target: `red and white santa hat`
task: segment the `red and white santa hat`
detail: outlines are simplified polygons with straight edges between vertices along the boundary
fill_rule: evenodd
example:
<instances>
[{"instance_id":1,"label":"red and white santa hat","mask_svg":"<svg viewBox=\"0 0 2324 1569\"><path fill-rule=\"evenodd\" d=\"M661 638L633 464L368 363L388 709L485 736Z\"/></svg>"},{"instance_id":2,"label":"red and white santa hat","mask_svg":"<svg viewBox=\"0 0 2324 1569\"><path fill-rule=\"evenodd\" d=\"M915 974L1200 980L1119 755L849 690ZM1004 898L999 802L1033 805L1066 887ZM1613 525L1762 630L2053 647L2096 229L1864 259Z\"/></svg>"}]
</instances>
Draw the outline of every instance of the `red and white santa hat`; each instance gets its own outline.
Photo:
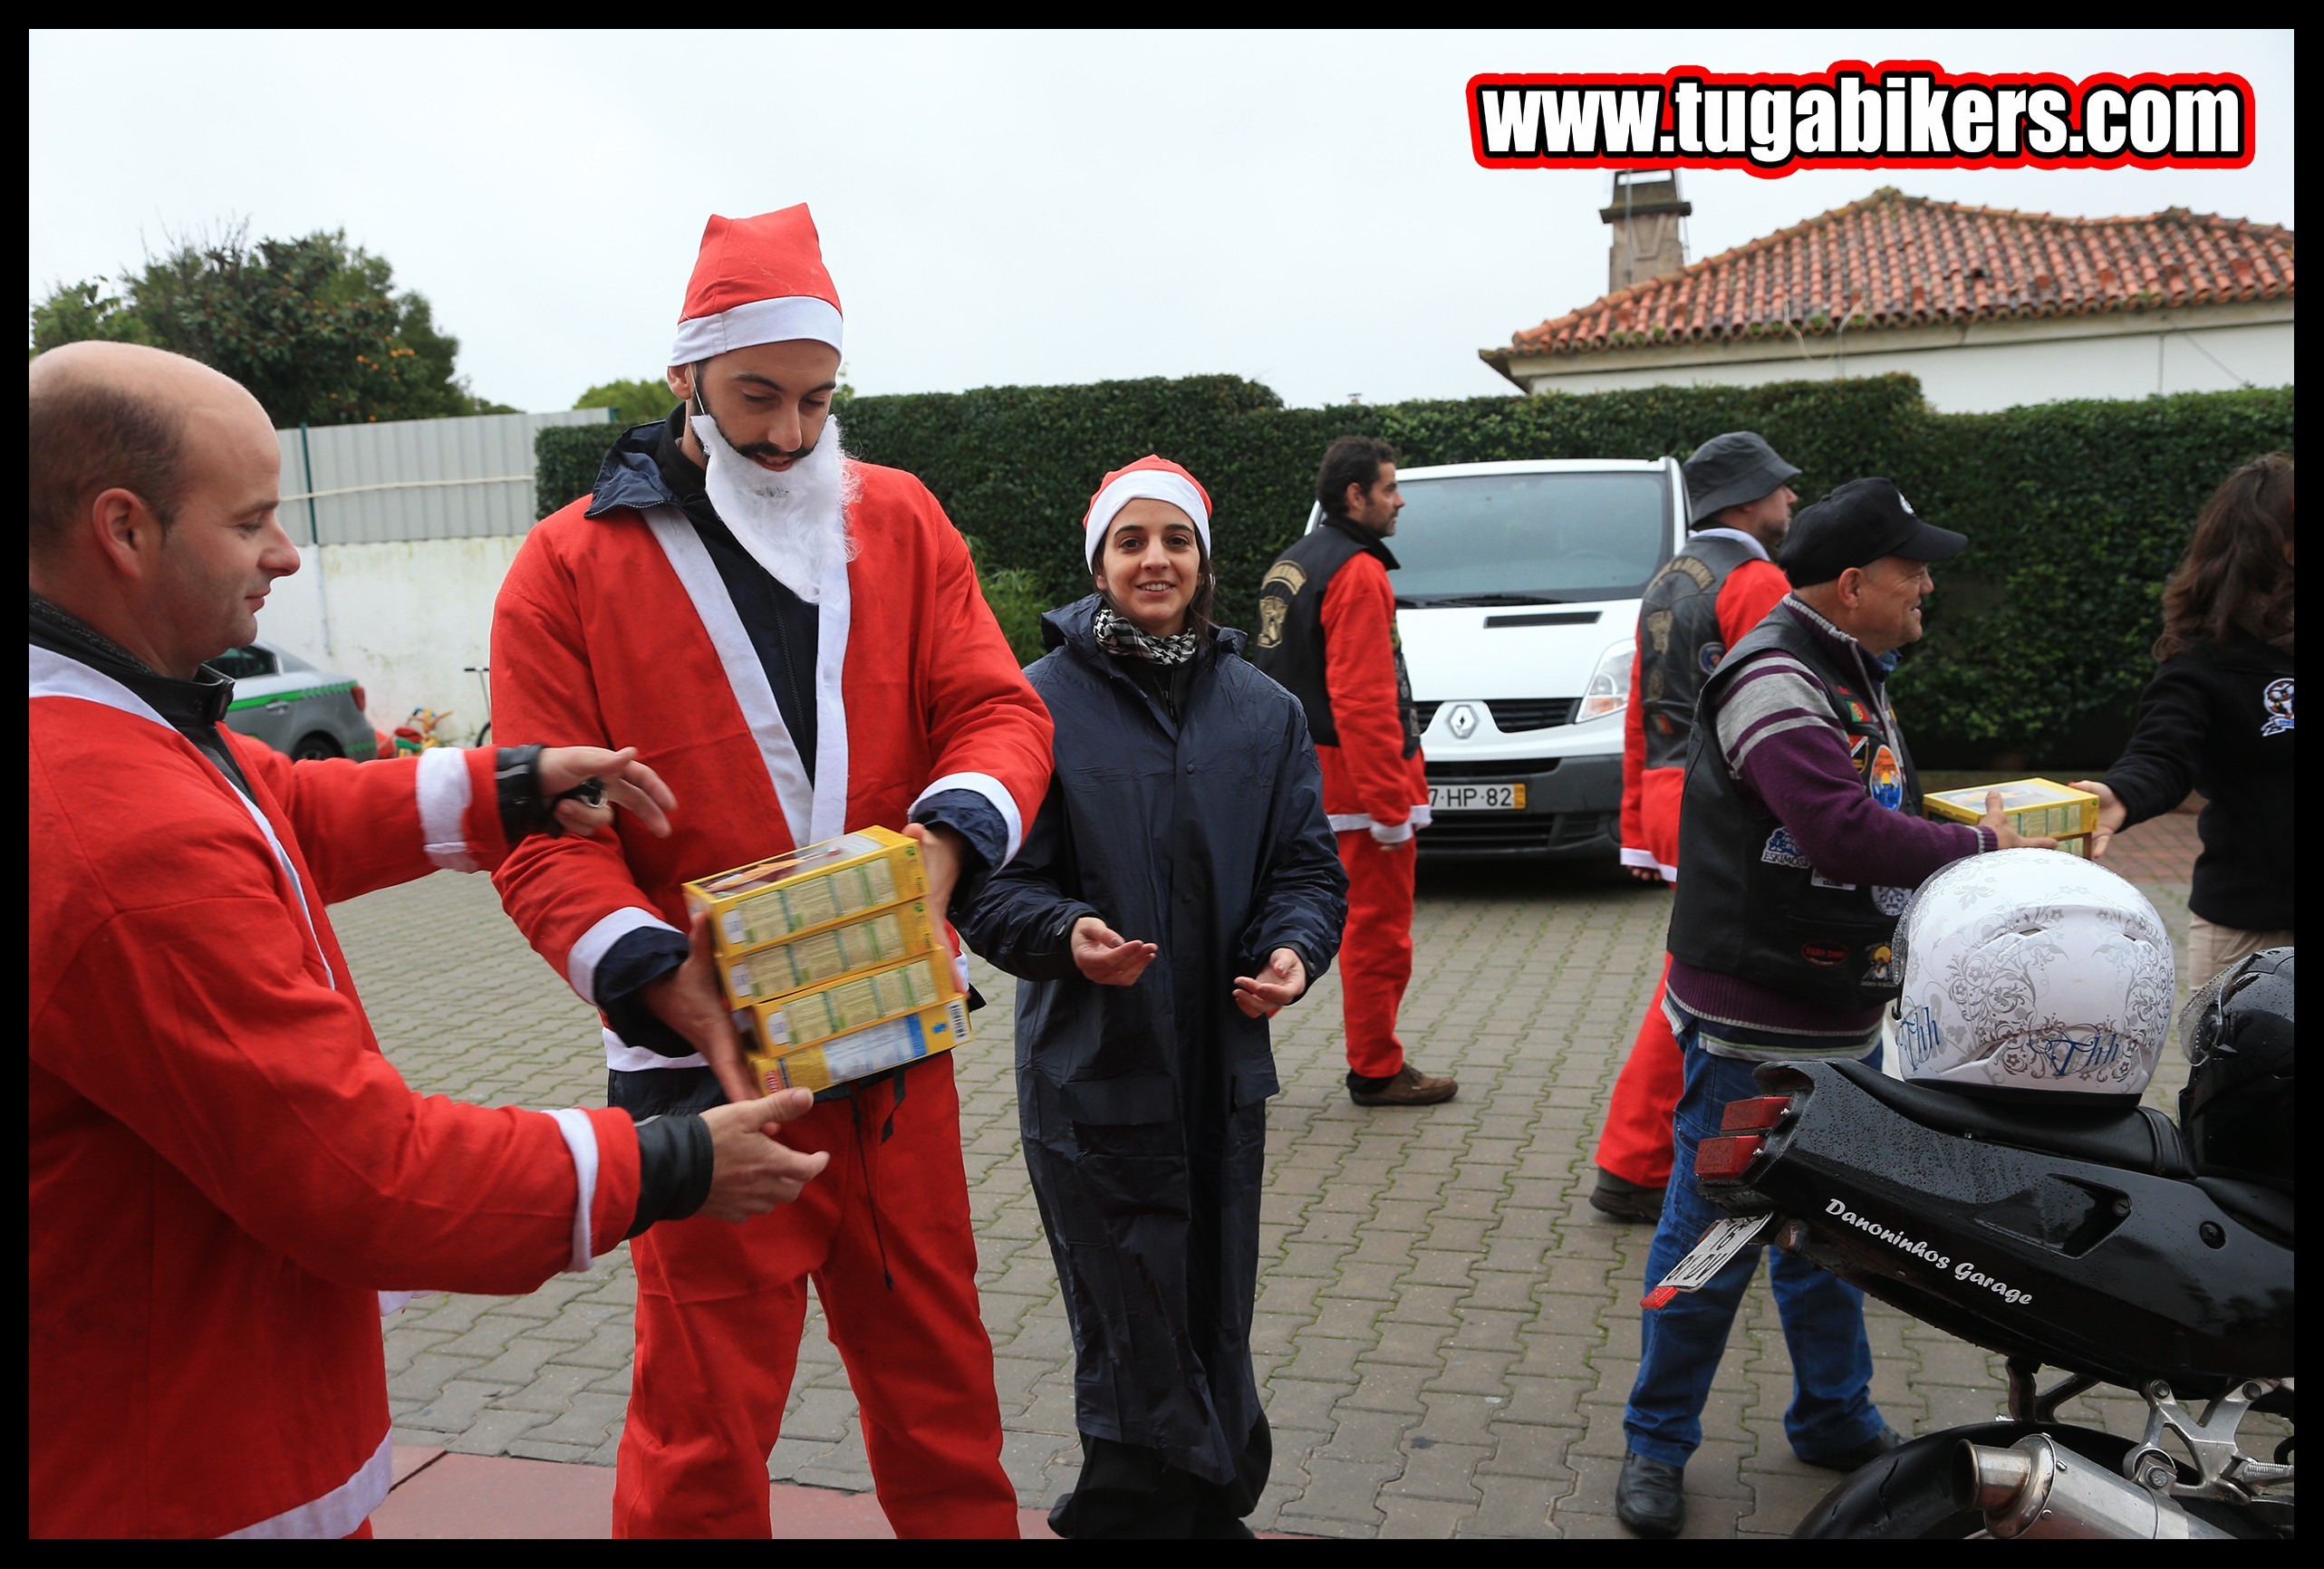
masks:
<instances>
[{"instance_id":1,"label":"red and white santa hat","mask_svg":"<svg viewBox=\"0 0 2324 1569\"><path fill-rule=\"evenodd\" d=\"M704 231L669 364L689 365L733 350L777 342L813 340L841 349L843 319L838 295L822 259L818 235L805 204L746 219L711 216Z\"/></svg>"},{"instance_id":2,"label":"red and white santa hat","mask_svg":"<svg viewBox=\"0 0 2324 1569\"><path fill-rule=\"evenodd\" d=\"M1143 498L1165 501L1184 512L1191 521L1207 555L1210 548L1210 519L1211 508L1207 492L1186 468L1154 454L1105 475L1085 516L1085 558L1094 562L1114 518L1130 501Z\"/></svg>"}]
</instances>

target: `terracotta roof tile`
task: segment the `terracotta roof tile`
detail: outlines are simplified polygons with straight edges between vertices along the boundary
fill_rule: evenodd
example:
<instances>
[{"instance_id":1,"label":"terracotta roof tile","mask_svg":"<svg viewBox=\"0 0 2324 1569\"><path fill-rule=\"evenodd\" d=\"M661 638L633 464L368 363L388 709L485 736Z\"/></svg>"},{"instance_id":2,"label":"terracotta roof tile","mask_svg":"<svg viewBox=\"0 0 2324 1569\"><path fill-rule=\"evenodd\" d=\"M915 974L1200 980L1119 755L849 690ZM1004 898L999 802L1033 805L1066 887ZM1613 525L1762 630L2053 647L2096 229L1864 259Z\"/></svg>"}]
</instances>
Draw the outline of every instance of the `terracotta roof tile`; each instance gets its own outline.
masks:
<instances>
[{"instance_id":1,"label":"terracotta roof tile","mask_svg":"<svg viewBox=\"0 0 2324 1569\"><path fill-rule=\"evenodd\" d=\"M1869 197L1691 265L1682 273L1607 294L1586 307L1515 334L1509 347L1482 352L1501 369L1515 355L1584 353L1649 343L1744 338L1775 333L1830 334L1845 314L1848 331L2090 313L2292 297L2294 236L2289 228L2174 209L2137 217L2080 218L1940 202L1884 188Z\"/></svg>"}]
</instances>

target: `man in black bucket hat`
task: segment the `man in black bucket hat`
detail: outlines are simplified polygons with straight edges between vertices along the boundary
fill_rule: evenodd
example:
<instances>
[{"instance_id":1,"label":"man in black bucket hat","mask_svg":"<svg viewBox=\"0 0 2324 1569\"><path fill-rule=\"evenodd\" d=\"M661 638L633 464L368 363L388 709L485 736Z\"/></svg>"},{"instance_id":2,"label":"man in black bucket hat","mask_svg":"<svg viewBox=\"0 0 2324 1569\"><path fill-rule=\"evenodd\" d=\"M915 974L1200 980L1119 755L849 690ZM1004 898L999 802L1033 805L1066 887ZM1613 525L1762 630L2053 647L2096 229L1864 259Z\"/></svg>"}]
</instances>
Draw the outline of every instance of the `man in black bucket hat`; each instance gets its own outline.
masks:
<instances>
[{"instance_id":1,"label":"man in black bucket hat","mask_svg":"<svg viewBox=\"0 0 2324 1569\"><path fill-rule=\"evenodd\" d=\"M1702 1439L1702 1410L1760 1249L1747 1246L1688 1293L1659 1285L1721 1213L1700 1196L1694 1179L1696 1147L1719 1128L1725 1103L1754 1095L1757 1063L1851 1058L1879 1066L1882 1015L1899 992L1894 927L1912 891L1937 869L1971 854L2056 841L2021 839L2006 825L1996 793L1979 825L1923 819L1917 778L1885 684L1898 649L1921 636L1920 600L1933 587L1929 564L1953 557L1967 539L1920 519L1892 481L1874 477L1846 483L1798 515L1781 556L1794 590L1734 647L1702 688L1684 785L1680 880L1669 934L1666 1005L1680 1046L1684 1083L1673 1119L1673 1171L1647 1262L1640 1362L1624 1420L1627 1450L1616 1485L1616 1516L1638 1535L1671 1537L1683 1526L1683 1465ZM1808 1464L1850 1472L1901 1443L1870 1398L1871 1361L1858 1290L1795 1255L1779 1253L1770 1270L1796 1388L1783 1423L1793 1453Z\"/></svg>"},{"instance_id":2,"label":"man in black bucket hat","mask_svg":"<svg viewBox=\"0 0 2324 1569\"><path fill-rule=\"evenodd\" d=\"M1684 464L1692 535L1643 591L1625 739L1621 862L1633 877L1658 887L1676 881L1681 786L1697 694L1721 659L1789 590L1772 556L1786 536L1797 496L1789 483L1799 472L1755 432L1731 432L1702 442ZM1681 1059L1656 987L1610 1099L1595 1159L1598 1170L1589 1201L1594 1209L1615 1220L1653 1223L1660 1215L1672 1161L1672 1114L1681 1091Z\"/></svg>"}]
</instances>

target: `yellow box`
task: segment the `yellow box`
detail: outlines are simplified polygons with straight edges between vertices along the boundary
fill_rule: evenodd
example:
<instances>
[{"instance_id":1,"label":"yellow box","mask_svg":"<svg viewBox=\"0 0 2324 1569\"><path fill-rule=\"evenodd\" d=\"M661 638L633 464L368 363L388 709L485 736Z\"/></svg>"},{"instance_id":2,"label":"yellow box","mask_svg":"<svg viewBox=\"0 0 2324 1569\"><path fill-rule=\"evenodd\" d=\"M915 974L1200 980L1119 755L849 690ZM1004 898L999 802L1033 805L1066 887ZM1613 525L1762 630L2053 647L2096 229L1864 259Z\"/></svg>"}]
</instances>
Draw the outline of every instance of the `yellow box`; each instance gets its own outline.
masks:
<instances>
[{"instance_id":1,"label":"yellow box","mask_svg":"<svg viewBox=\"0 0 2324 1569\"><path fill-rule=\"evenodd\" d=\"M1975 823L1985 816L1985 796L1991 792L2001 792L2003 813L2010 827L2023 837L2058 837L2062 849L2078 855L2087 855L2088 836L2097 828L2099 803L2097 796L2041 777L1930 794L1924 798L1924 812L1930 818Z\"/></svg>"},{"instance_id":2,"label":"yellow box","mask_svg":"<svg viewBox=\"0 0 2324 1569\"><path fill-rule=\"evenodd\" d=\"M919 956L904 962L797 991L738 1010L737 1017L750 1051L771 1057L943 1003L957 995L950 954L940 951Z\"/></svg>"},{"instance_id":3,"label":"yellow box","mask_svg":"<svg viewBox=\"0 0 2324 1569\"><path fill-rule=\"evenodd\" d=\"M862 1078L954 1048L969 1039L966 1002L957 996L939 1005L775 1056L754 1054L748 1058L754 1077L767 1093L786 1088L805 1088L819 1092L834 1084Z\"/></svg>"},{"instance_id":4,"label":"yellow box","mask_svg":"<svg viewBox=\"0 0 2324 1569\"><path fill-rule=\"evenodd\" d=\"M926 891L917 841L876 825L683 886L689 910L709 911L714 949L726 960L770 943L801 936L887 905L917 898Z\"/></svg>"},{"instance_id":5,"label":"yellow box","mask_svg":"<svg viewBox=\"0 0 2324 1569\"><path fill-rule=\"evenodd\" d=\"M924 900L914 900L720 960L719 971L728 1001L738 1008L771 1001L795 991L897 962L910 956L940 950Z\"/></svg>"}]
</instances>

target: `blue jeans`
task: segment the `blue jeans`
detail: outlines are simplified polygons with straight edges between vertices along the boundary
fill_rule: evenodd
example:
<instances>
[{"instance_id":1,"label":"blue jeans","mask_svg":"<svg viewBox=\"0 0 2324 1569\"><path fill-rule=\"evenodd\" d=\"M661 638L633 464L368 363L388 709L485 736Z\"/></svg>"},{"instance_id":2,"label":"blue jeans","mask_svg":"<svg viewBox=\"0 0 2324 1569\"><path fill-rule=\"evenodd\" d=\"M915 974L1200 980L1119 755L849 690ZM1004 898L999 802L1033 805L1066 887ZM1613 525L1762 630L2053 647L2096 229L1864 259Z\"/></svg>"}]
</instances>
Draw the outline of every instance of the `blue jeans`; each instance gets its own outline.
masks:
<instances>
[{"instance_id":1,"label":"blue jeans","mask_svg":"<svg viewBox=\"0 0 2324 1569\"><path fill-rule=\"evenodd\" d=\"M1861 1292L1804 1259L1778 1251L1770 1274L1794 1372L1795 1392L1784 1425L1796 1455L1811 1461L1842 1454L1871 1440L1885 1425L1867 1391L1872 1367L1863 1320ZM1683 1466L1702 1440L1701 1415L1733 1321L1763 1249L1745 1248L1702 1287L1642 1314L1642 1357L1624 1420L1629 1450L1653 1459ZM1714 1056L1700 1049L1692 1023L1678 1035L1685 1077L1673 1123L1673 1165L1661 1219L1649 1253L1644 1283L1649 1290L1682 1259L1711 1225L1727 1215L1697 1194L1694 1173L1696 1146L1717 1131L1725 1103L1757 1095L1751 1063ZM1880 1060L1876 1043L1868 1062Z\"/></svg>"}]
</instances>

